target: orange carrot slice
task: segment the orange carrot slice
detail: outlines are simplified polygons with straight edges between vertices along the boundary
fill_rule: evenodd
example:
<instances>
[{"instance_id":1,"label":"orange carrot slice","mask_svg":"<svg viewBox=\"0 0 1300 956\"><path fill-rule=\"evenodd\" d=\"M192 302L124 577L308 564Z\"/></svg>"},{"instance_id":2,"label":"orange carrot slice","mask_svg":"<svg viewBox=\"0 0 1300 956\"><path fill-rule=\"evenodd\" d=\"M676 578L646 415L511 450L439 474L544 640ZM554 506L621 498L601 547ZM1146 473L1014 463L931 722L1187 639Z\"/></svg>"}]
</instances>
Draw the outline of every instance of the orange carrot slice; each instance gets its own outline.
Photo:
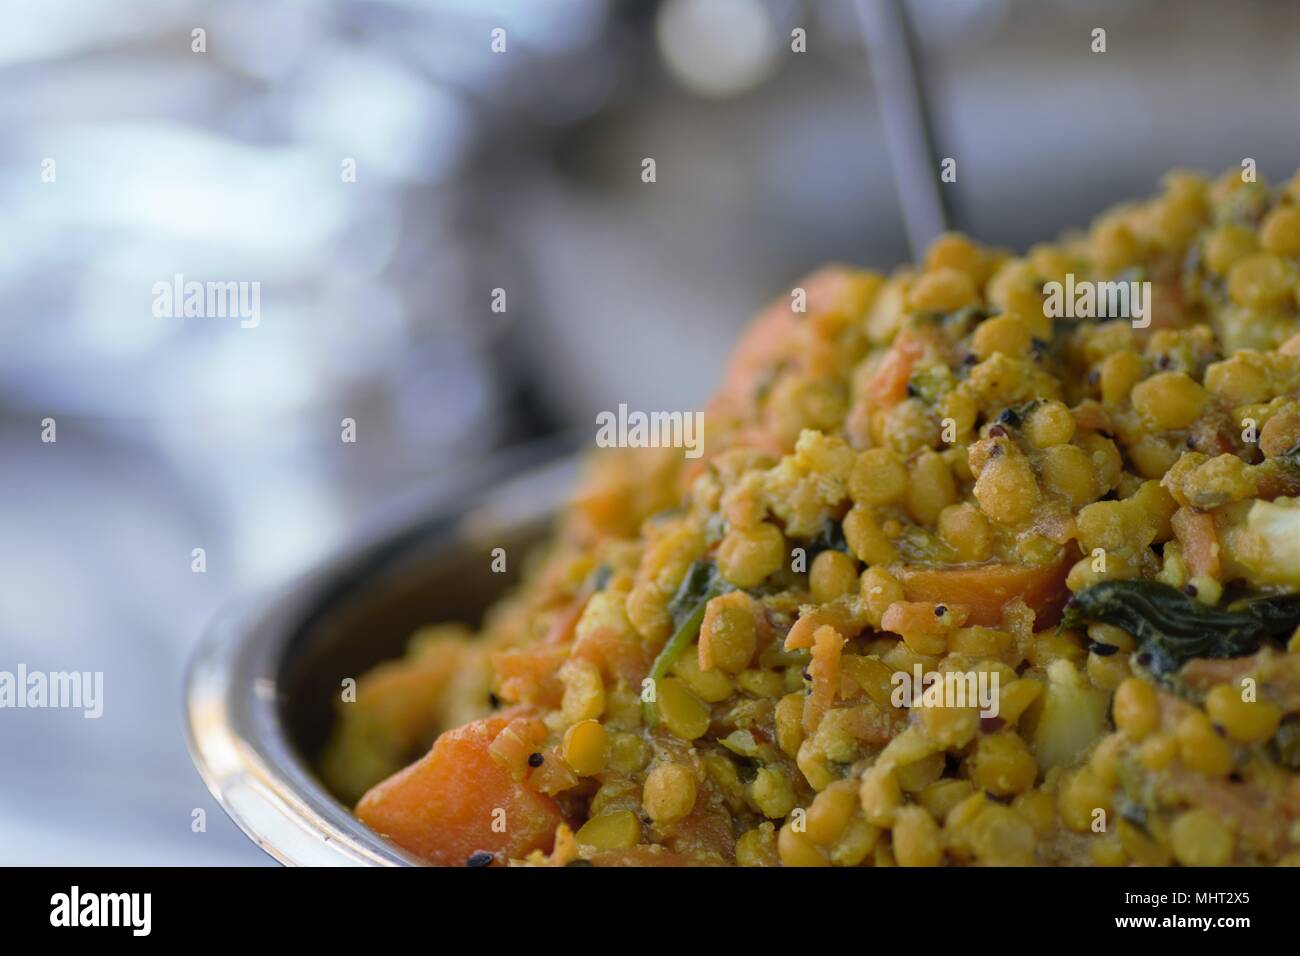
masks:
<instances>
[{"instance_id":1,"label":"orange carrot slice","mask_svg":"<svg viewBox=\"0 0 1300 956\"><path fill-rule=\"evenodd\" d=\"M1002 623L1004 606L1019 596L1036 614L1036 628L1055 624L1069 594L1064 582L1070 566L1068 559L1057 564L1035 567L1001 564L946 568L934 568L919 566L895 566L889 570L902 582L906 601L965 606L970 611L966 624L998 628Z\"/></svg>"},{"instance_id":2,"label":"orange carrot slice","mask_svg":"<svg viewBox=\"0 0 1300 956\"><path fill-rule=\"evenodd\" d=\"M491 743L508 722L508 717L492 716L441 734L427 756L370 789L360 801L355 812L361 821L416 856L435 865L464 866L472 854L486 850L499 858L519 858L536 849L549 850L556 827L563 820L556 802L515 782L509 769L491 756Z\"/></svg>"}]
</instances>

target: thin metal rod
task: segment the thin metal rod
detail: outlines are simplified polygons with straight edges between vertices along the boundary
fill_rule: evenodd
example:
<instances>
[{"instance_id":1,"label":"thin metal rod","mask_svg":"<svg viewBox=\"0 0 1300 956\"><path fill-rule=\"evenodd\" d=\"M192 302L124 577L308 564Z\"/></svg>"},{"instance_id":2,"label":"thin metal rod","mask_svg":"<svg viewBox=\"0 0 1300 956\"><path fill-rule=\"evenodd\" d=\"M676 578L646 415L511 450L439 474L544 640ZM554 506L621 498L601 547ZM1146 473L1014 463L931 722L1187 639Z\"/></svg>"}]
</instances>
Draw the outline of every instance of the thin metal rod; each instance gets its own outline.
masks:
<instances>
[{"instance_id":1,"label":"thin metal rod","mask_svg":"<svg viewBox=\"0 0 1300 956\"><path fill-rule=\"evenodd\" d=\"M887 148L910 245L915 258L920 259L926 246L945 229L948 219L924 96L916 65L915 48L901 0L858 0L857 7L866 42L869 66L876 89Z\"/></svg>"}]
</instances>

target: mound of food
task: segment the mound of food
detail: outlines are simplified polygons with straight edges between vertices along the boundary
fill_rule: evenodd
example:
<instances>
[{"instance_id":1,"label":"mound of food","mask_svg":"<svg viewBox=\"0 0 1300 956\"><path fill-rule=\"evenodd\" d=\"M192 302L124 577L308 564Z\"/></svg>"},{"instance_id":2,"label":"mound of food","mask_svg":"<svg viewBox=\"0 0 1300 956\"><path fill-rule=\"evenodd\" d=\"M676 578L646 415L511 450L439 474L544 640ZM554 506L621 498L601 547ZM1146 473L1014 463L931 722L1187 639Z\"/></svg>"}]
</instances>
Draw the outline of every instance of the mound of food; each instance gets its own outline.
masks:
<instances>
[{"instance_id":1,"label":"mound of food","mask_svg":"<svg viewBox=\"0 0 1300 956\"><path fill-rule=\"evenodd\" d=\"M523 587L491 612L481 635L442 625L416 634L405 657L364 676L322 761L322 774L372 828L433 864L1049 865L1300 864L1300 176L1276 190L1231 172L1215 181L1175 172L1154 199L1109 210L1086 231L1017 256L950 233L934 242L921 265L884 276L839 266L822 269L779 298L746 333L705 416L704 456L689 460L679 448L598 452L578 497Z\"/></svg>"}]
</instances>

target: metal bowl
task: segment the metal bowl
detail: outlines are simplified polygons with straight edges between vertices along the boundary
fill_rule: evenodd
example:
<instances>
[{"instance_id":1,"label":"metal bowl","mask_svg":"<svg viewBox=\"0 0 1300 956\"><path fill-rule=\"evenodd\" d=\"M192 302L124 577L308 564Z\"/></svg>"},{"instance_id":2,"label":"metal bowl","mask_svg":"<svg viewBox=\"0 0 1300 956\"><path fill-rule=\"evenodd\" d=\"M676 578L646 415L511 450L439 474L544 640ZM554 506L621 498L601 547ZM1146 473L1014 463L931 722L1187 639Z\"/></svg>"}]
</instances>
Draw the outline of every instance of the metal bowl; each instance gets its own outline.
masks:
<instances>
[{"instance_id":1,"label":"metal bowl","mask_svg":"<svg viewBox=\"0 0 1300 956\"><path fill-rule=\"evenodd\" d=\"M576 478L576 460L569 457L463 497L469 504L455 513L437 513L426 500L403 503L354 547L278 592L218 617L192 657L185 681L187 740L192 758L210 791L236 824L275 860L292 865L418 865L419 861L366 828L326 788L311 769L329 733L341 679L360 674L379 661L400 655L407 639L421 625L443 621L478 622L485 608L509 586L523 554L539 542ZM490 551L505 547L511 574L490 571Z\"/></svg>"}]
</instances>

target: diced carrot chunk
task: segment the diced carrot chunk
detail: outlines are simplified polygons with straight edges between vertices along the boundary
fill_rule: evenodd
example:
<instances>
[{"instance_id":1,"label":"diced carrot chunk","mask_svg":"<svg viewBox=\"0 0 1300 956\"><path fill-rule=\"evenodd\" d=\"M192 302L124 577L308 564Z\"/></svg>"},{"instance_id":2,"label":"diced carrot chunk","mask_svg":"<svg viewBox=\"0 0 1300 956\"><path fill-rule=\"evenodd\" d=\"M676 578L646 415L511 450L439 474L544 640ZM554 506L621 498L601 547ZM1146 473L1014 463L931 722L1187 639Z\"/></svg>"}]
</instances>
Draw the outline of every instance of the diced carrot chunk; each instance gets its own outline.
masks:
<instances>
[{"instance_id":1,"label":"diced carrot chunk","mask_svg":"<svg viewBox=\"0 0 1300 956\"><path fill-rule=\"evenodd\" d=\"M965 624L971 613L971 609L965 605L924 602L898 601L887 608L882 618L881 629L899 634L943 635ZM942 607L945 613L938 613Z\"/></svg>"},{"instance_id":2,"label":"diced carrot chunk","mask_svg":"<svg viewBox=\"0 0 1300 956\"><path fill-rule=\"evenodd\" d=\"M1004 564L992 564L960 568L933 568L917 566L896 566L890 570L902 582L906 601L962 605L969 609L968 625L996 627L1002 624L1004 607L1018 596L1036 613L1036 626L1041 627L1055 624L1069 595L1065 582L1070 562L1066 560L1054 565L1032 567Z\"/></svg>"},{"instance_id":3,"label":"diced carrot chunk","mask_svg":"<svg viewBox=\"0 0 1300 956\"><path fill-rule=\"evenodd\" d=\"M918 338L905 331L900 333L877 367L867 387L868 392L874 400L877 407L890 408L903 401L907 396L907 387L916 363L924 353L924 344Z\"/></svg>"},{"instance_id":4,"label":"diced carrot chunk","mask_svg":"<svg viewBox=\"0 0 1300 956\"><path fill-rule=\"evenodd\" d=\"M559 668L569 659L570 644L538 644L532 646L501 651L492 654L491 664L496 676L499 695L508 702L548 707L558 706L564 690L558 676Z\"/></svg>"},{"instance_id":5,"label":"diced carrot chunk","mask_svg":"<svg viewBox=\"0 0 1300 956\"><path fill-rule=\"evenodd\" d=\"M622 678L630 684L639 685L641 680L648 674L652 663L651 655L643 643L630 634L621 633L609 627L598 627L584 634L574 645L573 656L588 660L597 665L607 680Z\"/></svg>"},{"instance_id":6,"label":"diced carrot chunk","mask_svg":"<svg viewBox=\"0 0 1300 956\"><path fill-rule=\"evenodd\" d=\"M490 755L493 739L508 724L508 717L492 716L441 734L428 755L369 790L355 809L359 820L416 856L435 865L463 866L475 852L486 851L497 855L499 859L521 857L536 849L548 850L562 816L554 801L515 782L509 770Z\"/></svg>"}]
</instances>

